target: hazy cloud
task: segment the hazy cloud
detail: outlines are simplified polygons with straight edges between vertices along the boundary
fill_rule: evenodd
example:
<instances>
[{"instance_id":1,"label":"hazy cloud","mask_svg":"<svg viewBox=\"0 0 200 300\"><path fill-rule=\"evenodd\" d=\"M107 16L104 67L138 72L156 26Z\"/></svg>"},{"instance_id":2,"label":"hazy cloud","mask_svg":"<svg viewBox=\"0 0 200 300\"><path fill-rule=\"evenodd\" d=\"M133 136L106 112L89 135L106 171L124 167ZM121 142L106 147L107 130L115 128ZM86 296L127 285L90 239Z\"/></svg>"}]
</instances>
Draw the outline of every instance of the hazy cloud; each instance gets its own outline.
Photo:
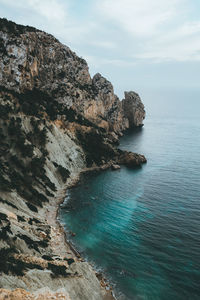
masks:
<instances>
[{"instance_id":1,"label":"hazy cloud","mask_svg":"<svg viewBox=\"0 0 200 300\"><path fill-rule=\"evenodd\" d=\"M200 26L200 22L191 20L189 1L183 0L117 0L102 0L101 4L97 4L98 10L104 19L108 20L116 26L117 26L119 31L129 34L127 37L129 40L129 47L132 48L132 53L131 57L135 59L143 59L158 62L163 60L174 61L199 60L200 44L199 40ZM138 49L134 45L139 45Z\"/></svg>"},{"instance_id":2,"label":"hazy cloud","mask_svg":"<svg viewBox=\"0 0 200 300\"><path fill-rule=\"evenodd\" d=\"M98 10L102 13L102 17L106 17L110 19L115 21L118 25L120 27L134 35L141 37L146 36L151 36L161 31L162 26L166 25L170 21L175 17L176 17L177 13L181 14L181 5L183 2L183 0L144 0L101 0L101 3L98 2L97 6Z\"/></svg>"},{"instance_id":3,"label":"hazy cloud","mask_svg":"<svg viewBox=\"0 0 200 300\"><path fill-rule=\"evenodd\" d=\"M68 1L56 0L19 0L15 1L9 0L1 0L0 3L2 3L6 5L11 7L13 10L16 6L16 8L20 8L23 15L23 11L30 10L35 14L45 18L50 21L54 21L54 20L58 21L62 21L67 17L66 14L66 5Z\"/></svg>"}]
</instances>

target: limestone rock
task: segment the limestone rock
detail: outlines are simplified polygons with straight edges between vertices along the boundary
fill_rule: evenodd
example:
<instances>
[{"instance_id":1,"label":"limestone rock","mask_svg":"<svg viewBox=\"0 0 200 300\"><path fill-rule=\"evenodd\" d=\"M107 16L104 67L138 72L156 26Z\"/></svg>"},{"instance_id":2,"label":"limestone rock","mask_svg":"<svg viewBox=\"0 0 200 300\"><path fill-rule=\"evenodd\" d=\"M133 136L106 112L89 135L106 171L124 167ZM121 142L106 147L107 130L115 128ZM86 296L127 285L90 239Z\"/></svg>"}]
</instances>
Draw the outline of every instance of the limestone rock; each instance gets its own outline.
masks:
<instances>
[{"instance_id":1,"label":"limestone rock","mask_svg":"<svg viewBox=\"0 0 200 300\"><path fill-rule=\"evenodd\" d=\"M131 152L125 151L123 151L119 157L118 161L120 162L118 163L125 165L130 168L142 167L141 166L141 165L147 162L147 161L144 155L139 154Z\"/></svg>"},{"instance_id":2,"label":"limestone rock","mask_svg":"<svg viewBox=\"0 0 200 300\"><path fill-rule=\"evenodd\" d=\"M66 46L62 44L55 38L51 35L31 27L27 27L10 22L4 19L0 19L0 45L1 49L0 76L0 84L5 87L21 93L27 90L39 89L46 92L65 107L74 109L82 115L107 131L114 132L118 135L129 127L136 126L140 126L144 117L144 109L138 95L134 93L125 93L125 99L122 103L114 93L112 84L100 74L98 72L92 79L89 73L88 66L85 60L79 57Z\"/></svg>"},{"instance_id":3,"label":"limestone rock","mask_svg":"<svg viewBox=\"0 0 200 300\"><path fill-rule=\"evenodd\" d=\"M112 164L111 167L112 170L116 170L120 169L120 165L114 164Z\"/></svg>"},{"instance_id":4,"label":"limestone rock","mask_svg":"<svg viewBox=\"0 0 200 300\"><path fill-rule=\"evenodd\" d=\"M18 288L18 289L13 290L13 291L5 289L0 289L0 299L3 300L54 300L52 299L61 300L71 300L71 298L65 293L67 292L58 292L46 291L42 291L39 293L30 293L23 289Z\"/></svg>"},{"instance_id":5,"label":"limestone rock","mask_svg":"<svg viewBox=\"0 0 200 300\"><path fill-rule=\"evenodd\" d=\"M0 285L5 290L0 290L0 299L36 299L56 299L87 300L101 300L106 299L107 291L103 289L89 264L80 260L80 255L73 247L65 242L65 237L56 219L57 215L57 207L66 195L66 187L76 181L81 171L91 167L103 170L112 166L116 170L122 164L131 167L139 166L146 161L144 156L116 149L118 139L122 132L133 125L140 126L144 110L138 95L130 93L122 103L115 94L111 83L98 73L91 79L86 62L52 36L44 32L28 26L17 25L4 19L0 19L0 165L0 203L1 207L0 218L0 264L1 268ZM43 294L38 292L43 288L48 292ZM64 293L58 294L62 287Z\"/></svg>"},{"instance_id":6,"label":"limestone rock","mask_svg":"<svg viewBox=\"0 0 200 300\"><path fill-rule=\"evenodd\" d=\"M129 128L143 126L143 121L145 117L145 113L144 106L138 94L132 91L130 92L125 92L125 99L122 100L122 103L125 117L128 119L129 123Z\"/></svg>"}]
</instances>

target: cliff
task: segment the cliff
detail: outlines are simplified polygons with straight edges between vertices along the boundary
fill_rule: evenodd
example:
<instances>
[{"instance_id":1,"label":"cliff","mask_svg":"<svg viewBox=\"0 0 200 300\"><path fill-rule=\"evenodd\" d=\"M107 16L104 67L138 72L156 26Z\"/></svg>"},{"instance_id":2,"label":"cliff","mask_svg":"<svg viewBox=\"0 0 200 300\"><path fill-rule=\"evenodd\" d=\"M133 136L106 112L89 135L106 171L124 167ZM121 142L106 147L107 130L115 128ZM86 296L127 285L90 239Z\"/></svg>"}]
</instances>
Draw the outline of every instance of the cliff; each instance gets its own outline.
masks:
<instances>
[{"instance_id":1,"label":"cliff","mask_svg":"<svg viewBox=\"0 0 200 300\"><path fill-rule=\"evenodd\" d=\"M0 19L0 126L0 151L1 155L0 160L0 263L1 267L0 286L0 297L3 299L9 295L10 299L47 299L51 296L55 299L90 300L110 299L111 295L105 289L105 282L99 280L89 264L76 255L75 251L65 241L62 229L56 221L56 212L58 205L64 198L66 191L66 187L73 183L81 171L93 168L106 168L116 163L136 167L147 161L144 156L117 149L118 137L129 127L140 126L145 115L144 108L138 95L131 92L125 94L125 100L121 102L114 93L111 83L99 74L91 78L88 71L87 63L49 34L28 26L17 25L4 19Z\"/></svg>"},{"instance_id":2,"label":"cliff","mask_svg":"<svg viewBox=\"0 0 200 300\"><path fill-rule=\"evenodd\" d=\"M1 28L0 43L1 51L3 56L1 61L0 70L0 80L2 85L17 92L21 93L36 88L47 93L51 96L64 107L73 109L107 131L112 131L118 134L128 128L129 124L138 126L145 115L144 106L142 105L138 95L134 93L125 93L124 105L114 93L113 87L111 83L99 74L97 74L91 79L87 64L85 60L79 57L66 46L62 45L59 41L52 36L46 33L30 27L24 27L1 19L0 24ZM138 108L140 112L140 119L138 122L137 112ZM130 118L130 113L135 116Z\"/></svg>"}]
</instances>

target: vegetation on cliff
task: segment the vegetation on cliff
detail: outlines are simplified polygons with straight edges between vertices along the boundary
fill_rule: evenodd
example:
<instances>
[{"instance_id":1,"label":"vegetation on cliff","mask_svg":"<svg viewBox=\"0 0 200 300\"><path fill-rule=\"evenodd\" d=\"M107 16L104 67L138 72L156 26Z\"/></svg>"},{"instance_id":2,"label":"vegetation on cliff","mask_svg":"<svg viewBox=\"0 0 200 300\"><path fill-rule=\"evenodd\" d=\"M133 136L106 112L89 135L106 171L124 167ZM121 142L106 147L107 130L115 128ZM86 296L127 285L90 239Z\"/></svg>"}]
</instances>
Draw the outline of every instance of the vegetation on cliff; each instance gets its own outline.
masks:
<instances>
[{"instance_id":1,"label":"vegetation on cliff","mask_svg":"<svg viewBox=\"0 0 200 300\"><path fill-rule=\"evenodd\" d=\"M114 93L111 83L97 73L92 80L89 74L86 62L52 36L29 26L18 25L5 19L0 19L0 54L1 58L0 69L0 139L0 203L1 207L0 222L0 246L1 268L0 287L11 288L18 287L33 291L45 286L55 286L55 291L65 285L66 298L70 295L71 299L103 299L106 291L101 289L97 278L89 266L76 258L73 252L69 248L67 252L54 243L56 223L47 218L53 207L57 206L59 191L83 169L110 163L124 164L136 168L146 161L144 156L123 151L116 148L118 138L124 130L134 125L141 125L145 112L140 100L137 96L137 106L133 96L126 105L133 107L131 116L127 116L122 104ZM138 114L138 124L132 116ZM90 298L94 290L97 296ZM69 282L68 278L77 278ZM40 281L34 282L38 276ZM79 288L82 292L81 298Z\"/></svg>"}]
</instances>

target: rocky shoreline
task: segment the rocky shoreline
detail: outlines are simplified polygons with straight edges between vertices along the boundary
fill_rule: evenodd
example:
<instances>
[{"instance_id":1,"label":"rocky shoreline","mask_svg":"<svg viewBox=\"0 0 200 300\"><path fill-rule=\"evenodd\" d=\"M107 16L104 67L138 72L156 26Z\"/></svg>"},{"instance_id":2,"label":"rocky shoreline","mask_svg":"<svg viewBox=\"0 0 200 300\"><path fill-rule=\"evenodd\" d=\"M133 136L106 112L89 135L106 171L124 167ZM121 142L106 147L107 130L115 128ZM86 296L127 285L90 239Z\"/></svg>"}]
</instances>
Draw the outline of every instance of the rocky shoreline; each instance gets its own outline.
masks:
<instances>
[{"instance_id":1,"label":"rocky shoreline","mask_svg":"<svg viewBox=\"0 0 200 300\"><path fill-rule=\"evenodd\" d=\"M67 239L67 235L71 233L69 233L65 231L63 226L61 222L60 223L59 214L60 206L63 204L67 194L68 189L70 189L74 187L79 183L81 179L80 178L86 174L90 174L94 172L101 172L106 170L110 167L106 166L102 166L98 168L89 168L82 171L65 187L61 193L62 196L58 198L58 200L57 205L53 208L55 209L48 210L47 215L47 220L49 219L48 225L49 224L50 225L52 219L55 221L53 222L56 226L58 231L62 235L64 235L64 244L61 240L59 243L60 246L66 245L66 249L70 249L76 259L85 262L85 260L71 242ZM105 294L104 299L107 300L116 300L116 298L113 293L112 288L112 287L108 281L103 275L103 274L98 272L92 267L93 270L101 285L102 289L105 289ZM90 264L88 261L86 263Z\"/></svg>"},{"instance_id":2,"label":"rocky shoreline","mask_svg":"<svg viewBox=\"0 0 200 300\"><path fill-rule=\"evenodd\" d=\"M111 290L107 291L105 282L92 268L89 263L85 262L67 241L62 227L57 220L57 212L59 205L64 199L67 187L75 183L82 174L101 171L108 168L117 169L122 165L132 168L137 168L146 162L146 158L142 155L117 149L119 138L126 129L142 126L145 115L144 106L138 94L131 92L125 93L125 98L121 102L115 94L112 84L98 73L91 79L86 61L79 57L66 46L62 44L51 35L32 27L19 25L5 19L0 19L0 136L1 140L0 149L0 255L0 299L33 300L55 299L70 300L107 300L112 299Z\"/></svg>"},{"instance_id":3,"label":"rocky shoreline","mask_svg":"<svg viewBox=\"0 0 200 300\"><path fill-rule=\"evenodd\" d=\"M60 222L59 217L59 213L60 205L64 202L67 192L67 190L72 188L76 186L80 180L80 176L83 176L83 173L89 173L95 171L99 172L107 169L107 167L104 169L104 166L100 167L102 168L96 169L95 168L81 171L62 191L60 191L59 195L56 202L54 203L56 204L51 207L52 208L47 210L47 214L46 216L47 222L50 226L54 226L57 238L59 235L60 239L60 240L55 242L58 243L59 248L65 247L67 251L71 252L73 257L74 258L83 262L85 262L84 258L81 255L67 238L67 231L66 233L63 226ZM103 289L105 289L104 295L104 299L107 300L116 300L116 299L112 291L112 287L111 287L106 279L103 275L99 273L94 270L95 274L99 281L102 288ZM63 241L64 238L64 243Z\"/></svg>"},{"instance_id":4,"label":"rocky shoreline","mask_svg":"<svg viewBox=\"0 0 200 300\"><path fill-rule=\"evenodd\" d=\"M79 268L78 264L84 264L89 275L92 276L92 281L96 280L97 287L99 282L98 298L94 297L90 295L84 296L84 289L82 290L83 294L79 299L95 299L112 300L116 299L112 292L112 288L104 277L98 273L90 266L89 262L85 262L85 261L71 243L67 239L66 233L58 218L59 207L63 202L66 196L67 189L74 187L79 182L81 174L85 172L88 173L94 171L100 171L105 168L90 168L80 172L72 178L71 177L66 185L60 190L58 192L52 200L44 209L43 213L40 217L44 219L44 224L50 227L51 244L50 246L54 254L54 259L59 258L59 262L63 256L68 257L67 260L72 260L76 266L74 275L71 274L72 277L77 279L82 279L83 275L77 273L77 270L81 272L83 268ZM35 287L31 290L28 291L20 287L14 289L15 285L21 286L19 283L13 285L9 284L12 289L0 288L0 299L12 299L21 300L38 299L42 300L49 299L57 299L68 300L73 299L69 295L66 289L60 289L58 285L55 293L51 287L51 281L45 288L45 281L42 280L38 287L38 281L36 291L34 291ZM18 257L21 261L34 261L35 264L42 264L42 260L34 256L22 255ZM76 282L77 286L80 283Z\"/></svg>"}]
</instances>

